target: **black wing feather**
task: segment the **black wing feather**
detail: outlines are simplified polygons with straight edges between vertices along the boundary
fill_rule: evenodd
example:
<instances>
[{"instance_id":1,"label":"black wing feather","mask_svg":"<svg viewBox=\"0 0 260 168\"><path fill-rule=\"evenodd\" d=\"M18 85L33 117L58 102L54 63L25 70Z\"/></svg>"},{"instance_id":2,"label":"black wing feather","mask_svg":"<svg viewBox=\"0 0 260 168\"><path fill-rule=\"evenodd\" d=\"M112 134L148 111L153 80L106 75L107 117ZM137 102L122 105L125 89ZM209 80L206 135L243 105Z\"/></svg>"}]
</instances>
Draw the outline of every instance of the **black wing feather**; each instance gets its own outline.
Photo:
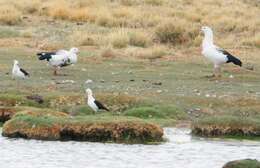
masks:
<instances>
[{"instance_id":1,"label":"black wing feather","mask_svg":"<svg viewBox=\"0 0 260 168\"><path fill-rule=\"evenodd\" d=\"M20 67L20 71L26 76L30 76L28 72L21 68Z\"/></svg>"},{"instance_id":2,"label":"black wing feather","mask_svg":"<svg viewBox=\"0 0 260 168\"><path fill-rule=\"evenodd\" d=\"M97 106L99 109L102 109L108 111L110 110L106 107L100 102L96 100L94 102Z\"/></svg>"},{"instance_id":3,"label":"black wing feather","mask_svg":"<svg viewBox=\"0 0 260 168\"><path fill-rule=\"evenodd\" d=\"M53 54L54 55L57 53L53 52L39 52L41 53L37 53L37 55L39 58L39 60L45 60L45 58L48 62L51 58Z\"/></svg>"},{"instance_id":4,"label":"black wing feather","mask_svg":"<svg viewBox=\"0 0 260 168\"><path fill-rule=\"evenodd\" d=\"M230 63L231 62L236 65L241 66L242 66L242 62L237 58L231 54L227 51L223 49L218 49L218 51L219 51L225 55L226 55L228 60L227 61L226 63Z\"/></svg>"}]
</instances>

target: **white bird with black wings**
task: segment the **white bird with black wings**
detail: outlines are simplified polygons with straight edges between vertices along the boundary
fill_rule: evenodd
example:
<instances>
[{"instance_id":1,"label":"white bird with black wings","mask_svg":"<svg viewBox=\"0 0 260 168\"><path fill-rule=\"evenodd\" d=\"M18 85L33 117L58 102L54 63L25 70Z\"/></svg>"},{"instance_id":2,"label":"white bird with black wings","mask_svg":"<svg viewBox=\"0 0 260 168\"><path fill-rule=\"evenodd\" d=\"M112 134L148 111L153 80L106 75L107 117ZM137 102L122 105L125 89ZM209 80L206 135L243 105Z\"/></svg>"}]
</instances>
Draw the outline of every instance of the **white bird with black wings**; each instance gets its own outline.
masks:
<instances>
[{"instance_id":1,"label":"white bird with black wings","mask_svg":"<svg viewBox=\"0 0 260 168\"><path fill-rule=\"evenodd\" d=\"M12 78L15 79L25 79L30 76L28 72L23 69L19 67L19 62L16 60L14 60L14 62L12 70Z\"/></svg>"},{"instance_id":2,"label":"white bird with black wings","mask_svg":"<svg viewBox=\"0 0 260 168\"><path fill-rule=\"evenodd\" d=\"M206 26L204 28L203 26L201 30L204 34L204 37L202 45L202 54L209 60L214 64L214 69L213 76L218 77L220 76L221 70L221 65L225 63L229 63L232 62L232 63L241 67L242 66L242 62L239 59L232 55L230 53L223 49L218 47L219 46L214 45L213 38L213 32L211 28Z\"/></svg>"},{"instance_id":3,"label":"white bird with black wings","mask_svg":"<svg viewBox=\"0 0 260 168\"><path fill-rule=\"evenodd\" d=\"M103 110L108 111L110 110L106 107L100 102L93 97L93 95L92 90L88 88L87 90L86 88L86 92L88 96L87 99L87 103L90 108L96 112L100 111L98 110Z\"/></svg>"},{"instance_id":4,"label":"white bird with black wings","mask_svg":"<svg viewBox=\"0 0 260 168\"><path fill-rule=\"evenodd\" d=\"M57 75L57 70L62 67L63 67L77 63L77 54L79 53L79 49L74 47L69 50L70 51L64 50L60 50L56 52L43 52L37 53L37 55L39 58L39 60L46 60L48 61L50 65L54 67L54 75Z\"/></svg>"}]
</instances>

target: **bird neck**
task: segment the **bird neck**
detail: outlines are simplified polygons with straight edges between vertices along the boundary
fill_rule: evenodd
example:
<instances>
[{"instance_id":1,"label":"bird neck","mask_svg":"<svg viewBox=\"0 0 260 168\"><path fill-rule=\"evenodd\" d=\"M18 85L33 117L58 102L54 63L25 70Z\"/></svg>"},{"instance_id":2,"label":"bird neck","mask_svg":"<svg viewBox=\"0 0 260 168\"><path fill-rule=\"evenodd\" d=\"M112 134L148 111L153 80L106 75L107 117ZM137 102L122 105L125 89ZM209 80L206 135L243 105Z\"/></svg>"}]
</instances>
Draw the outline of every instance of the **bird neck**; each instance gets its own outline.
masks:
<instances>
[{"instance_id":1,"label":"bird neck","mask_svg":"<svg viewBox=\"0 0 260 168\"><path fill-rule=\"evenodd\" d=\"M88 94L88 101L94 101L95 100L92 94Z\"/></svg>"},{"instance_id":2,"label":"bird neck","mask_svg":"<svg viewBox=\"0 0 260 168\"><path fill-rule=\"evenodd\" d=\"M212 32L209 32L205 33L205 35L203 41L202 47L205 48L211 46L213 46L214 45L213 40L213 33Z\"/></svg>"},{"instance_id":3,"label":"bird neck","mask_svg":"<svg viewBox=\"0 0 260 168\"><path fill-rule=\"evenodd\" d=\"M19 68L17 64L14 64L13 67L13 71L15 71L19 69Z\"/></svg>"}]
</instances>

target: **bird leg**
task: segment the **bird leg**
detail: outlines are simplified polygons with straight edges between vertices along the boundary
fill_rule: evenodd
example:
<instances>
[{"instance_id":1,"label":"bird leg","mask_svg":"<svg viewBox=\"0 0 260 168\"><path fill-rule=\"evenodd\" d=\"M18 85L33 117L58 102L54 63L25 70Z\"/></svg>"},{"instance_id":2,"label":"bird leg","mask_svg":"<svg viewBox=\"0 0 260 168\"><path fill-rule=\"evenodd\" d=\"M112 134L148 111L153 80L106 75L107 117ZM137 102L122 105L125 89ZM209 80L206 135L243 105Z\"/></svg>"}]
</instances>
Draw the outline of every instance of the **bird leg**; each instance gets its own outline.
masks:
<instances>
[{"instance_id":1,"label":"bird leg","mask_svg":"<svg viewBox=\"0 0 260 168\"><path fill-rule=\"evenodd\" d=\"M221 77L221 69L219 65L214 65L214 69L213 76L219 78L217 77Z\"/></svg>"},{"instance_id":2,"label":"bird leg","mask_svg":"<svg viewBox=\"0 0 260 168\"><path fill-rule=\"evenodd\" d=\"M59 75L57 73L57 67L55 67L54 70L54 76L55 76Z\"/></svg>"}]
</instances>

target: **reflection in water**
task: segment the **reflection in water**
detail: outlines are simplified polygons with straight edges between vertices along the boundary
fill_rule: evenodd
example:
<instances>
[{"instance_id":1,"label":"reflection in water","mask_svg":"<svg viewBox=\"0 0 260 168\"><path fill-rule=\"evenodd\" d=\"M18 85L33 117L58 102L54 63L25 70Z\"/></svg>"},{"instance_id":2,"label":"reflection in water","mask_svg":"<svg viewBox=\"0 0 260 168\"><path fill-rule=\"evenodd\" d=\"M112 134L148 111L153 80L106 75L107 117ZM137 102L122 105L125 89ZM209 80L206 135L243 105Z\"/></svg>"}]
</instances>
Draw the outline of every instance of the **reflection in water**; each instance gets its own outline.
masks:
<instances>
[{"instance_id":1,"label":"reflection in water","mask_svg":"<svg viewBox=\"0 0 260 168\"><path fill-rule=\"evenodd\" d=\"M209 140L197 138L192 138L188 129L165 128L165 135L168 140L168 142L158 145L135 145L113 144L94 143L84 142L75 142L71 141L67 142L51 141L42 141L18 139L9 139L0 136L0 167L3 168L85 168L108 168L140 168L146 167L153 168L220 168L227 162L233 160L247 158L257 159L260 160L260 143L251 141L217 140Z\"/></svg>"}]
</instances>

